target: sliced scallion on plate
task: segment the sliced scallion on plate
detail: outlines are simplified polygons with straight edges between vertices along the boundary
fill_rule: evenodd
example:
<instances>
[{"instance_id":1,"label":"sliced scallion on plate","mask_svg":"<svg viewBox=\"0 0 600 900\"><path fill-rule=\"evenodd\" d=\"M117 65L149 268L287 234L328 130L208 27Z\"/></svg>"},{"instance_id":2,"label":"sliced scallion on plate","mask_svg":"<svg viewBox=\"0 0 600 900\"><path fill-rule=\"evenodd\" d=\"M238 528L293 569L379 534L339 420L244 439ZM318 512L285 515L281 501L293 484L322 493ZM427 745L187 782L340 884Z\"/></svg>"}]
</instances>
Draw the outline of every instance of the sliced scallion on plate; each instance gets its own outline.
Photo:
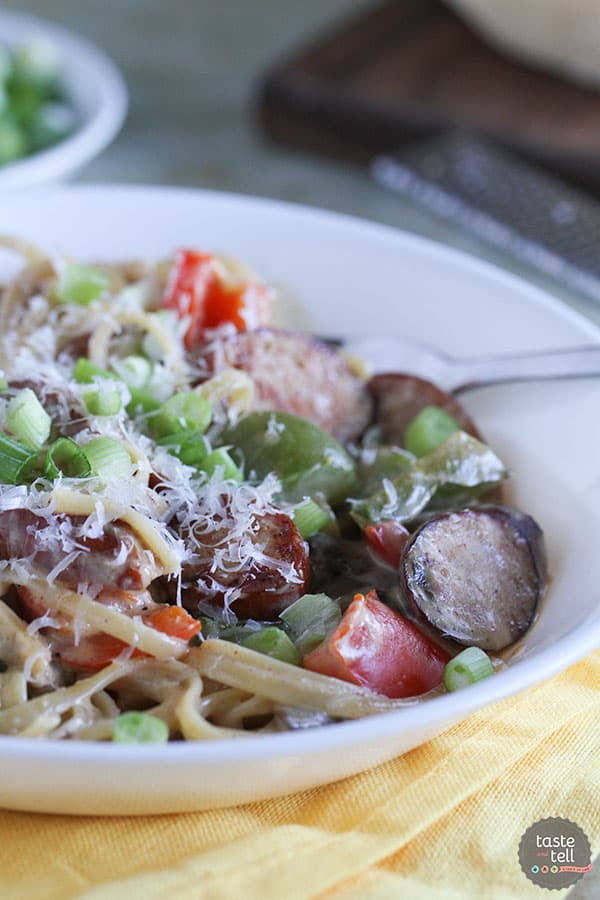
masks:
<instances>
[{"instance_id":1,"label":"sliced scallion on plate","mask_svg":"<svg viewBox=\"0 0 600 900\"><path fill-rule=\"evenodd\" d=\"M163 743L168 741L169 731L167 724L157 717L143 712L130 711L120 715L114 722L112 740L118 743Z\"/></svg>"},{"instance_id":2,"label":"sliced scallion on plate","mask_svg":"<svg viewBox=\"0 0 600 900\"><path fill-rule=\"evenodd\" d=\"M90 266L86 266L76 263L69 263L55 285L55 293L58 300L63 303L71 303L86 306L99 299L110 288L110 280L106 274Z\"/></svg>"},{"instance_id":3,"label":"sliced scallion on plate","mask_svg":"<svg viewBox=\"0 0 600 900\"><path fill-rule=\"evenodd\" d=\"M494 668L488 655L478 647L469 647L462 651L446 664L443 675L444 685L447 691L452 692L473 684L494 674Z\"/></svg>"},{"instance_id":4,"label":"sliced scallion on plate","mask_svg":"<svg viewBox=\"0 0 600 900\"><path fill-rule=\"evenodd\" d=\"M322 507L311 498L307 498L295 507L293 511L293 520L298 530L303 538L307 539L317 533L325 527L331 519L331 515Z\"/></svg>"},{"instance_id":5,"label":"sliced scallion on plate","mask_svg":"<svg viewBox=\"0 0 600 900\"><path fill-rule=\"evenodd\" d=\"M88 461L93 474L107 478L124 478L130 475L132 470L132 462L129 454L121 442L109 436L102 436L94 439L83 445L82 449Z\"/></svg>"},{"instance_id":6,"label":"sliced scallion on plate","mask_svg":"<svg viewBox=\"0 0 600 900\"><path fill-rule=\"evenodd\" d=\"M6 409L5 426L21 443L33 450L39 449L49 437L52 423L51 418L45 410L34 392L29 388L24 388L11 398Z\"/></svg>"},{"instance_id":7,"label":"sliced scallion on plate","mask_svg":"<svg viewBox=\"0 0 600 900\"><path fill-rule=\"evenodd\" d=\"M7 435L0 433L0 483L9 484L21 484L26 482L34 472L38 455L37 451L33 452L27 447Z\"/></svg>"},{"instance_id":8,"label":"sliced scallion on plate","mask_svg":"<svg viewBox=\"0 0 600 900\"><path fill-rule=\"evenodd\" d=\"M69 438L61 437L51 444L47 451L42 471L43 476L53 481L61 475L74 478L83 478L91 475L91 467L88 459L80 446Z\"/></svg>"}]
</instances>

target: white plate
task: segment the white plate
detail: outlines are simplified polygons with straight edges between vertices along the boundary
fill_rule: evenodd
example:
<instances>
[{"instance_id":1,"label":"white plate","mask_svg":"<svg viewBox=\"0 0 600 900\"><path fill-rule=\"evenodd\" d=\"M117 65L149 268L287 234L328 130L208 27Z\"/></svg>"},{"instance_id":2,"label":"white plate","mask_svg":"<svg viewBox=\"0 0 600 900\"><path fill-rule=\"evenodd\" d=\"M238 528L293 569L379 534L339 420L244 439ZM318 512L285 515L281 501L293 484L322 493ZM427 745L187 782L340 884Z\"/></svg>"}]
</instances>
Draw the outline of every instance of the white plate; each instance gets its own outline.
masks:
<instances>
[{"instance_id":1,"label":"white plate","mask_svg":"<svg viewBox=\"0 0 600 900\"><path fill-rule=\"evenodd\" d=\"M514 470L518 505L536 516L546 533L554 582L537 624L530 631L508 669L474 687L391 714L315 730L238 741L142 747L49 742L11 738L0 739L0 804L13 808L68 813L136 814L191 810L239 803L303 789L338 779L407 751L430 738L479 707L526 688L558 672L600 644L600 555L596 549L600 522L600 483L597 448L600 444L600 380L499 387L466 395L465 402L488 438ZM548 296L503 272L433 243L380 226L284 204L220 194L145 188L72 188L5 198L0 206L0 232L15 232L49 248L87 259L163 256L181 244L223 250L248 260L271 281L286 282L307 307L313 329L324 334L409 334L458 355L562 347L599 340L600 332L588 322Z\"/></svg>"},{"instance_id":2,"label":"white plate","mask_svg":"<svg viewBox=\"0 0 600 900\"><path fill-rule=\"evenodd\" d=\"M36 17L0 10L0 46L12 46L35 36L50 40L58 48L63 68L63 81L68 95L74 106L80 124L72 135L55 146L15 162L0 167L0 189L4 190L30 187L62 178L72 173L99 154L113 139L123 123L127 108L127 90L123 79L113 62L84 38Z\"/></svg>"}]
</instances>

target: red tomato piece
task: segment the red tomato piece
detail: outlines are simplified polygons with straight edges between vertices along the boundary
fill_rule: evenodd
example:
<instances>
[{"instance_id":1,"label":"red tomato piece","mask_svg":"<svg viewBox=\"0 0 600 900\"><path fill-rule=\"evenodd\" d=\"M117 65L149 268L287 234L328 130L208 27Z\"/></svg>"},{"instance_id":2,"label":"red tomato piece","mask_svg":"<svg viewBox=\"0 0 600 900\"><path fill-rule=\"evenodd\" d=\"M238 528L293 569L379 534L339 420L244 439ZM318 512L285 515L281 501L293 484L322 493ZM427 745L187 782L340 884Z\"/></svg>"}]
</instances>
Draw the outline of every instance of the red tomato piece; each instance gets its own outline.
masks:
<instances>
[{"instance_id":1,"label":"red tomato piece","mask_svg":"<svg viewBox=\"0 0 600 900\"><path fill-rule=\"evenodd\" d=\"M174 309L180 318L188 318L190 322L184 340L187 349L191 349L202 341L204 330L217 327L226 323L233 324L238 331L252 330L270 324L270 300L268 290L262 285L246 283L232 287L224 284L215 266L213 257L209 254L191 250L179 250L176 255L162 302L163 308Z\"/></svg>"},{"instance_id":2,"label":"red tomato piece","mask_svg":"<svg viewBox=\"0 0 600 900\"><path fill-rule=\"evenodd\" d=\"M390 520L367 526L364 530L364 536L368 547L379 559L396 569L400 566L401 553L410 535L407 529L400 522Z\"/></svg>"},{"instance_id":3,"label":"red tomato piece","mask_svg":"<svg viewBox=\"0 0 600 900\"><path fill-rule=\"evenodd\" d=\"M75 633L72 620L63 614L49 611L55 624L51 633L62 663L67 668L87 672L97 672L112 662L130 646L122 640L101 632L82 635L75 644ZM141 616L143 623L171 637L187 641L200 632L201 623L180 607L164 604L159 606L153 602L148 592L129 592L112 589L106 589L99 594L96 601L128 616ZM35 594L27 588L19 586L18 590L24 615L31 621L49 612L42 595ZM136 658L149 656L140 650L134 650L131 655Z\"/></svg>"},{"instance_id":4,"label":"red tomato piece","mask_svg":"<svg viewBox=\"0 0 600 900\"><path fill-rule=\"evenodd\" d=\"M375 591L370 591L367 595L357 594L345 613L339 625L330 637L304 658L303 665L313 671L366 687L389 698L402 698L420 695L441 684L444 667L450 658L448 654L422 633L415 624L388 607L379 600Z\"/></svg>"},{"instance_id":5,"label":"red tomato piece","mask_svg":"<svg viewBox=\"0 0 600 900\"><path fill-rule=\"evenodd\" d=\"M81 639L78 645L66 645L61 653L61 661L68 668L91 672L98 671L113 662L130 645L110 635L102 633L95 633ZM165 605L156 609L147 617L143 617L145 624L171 637L187 641L200 632L201 624L180 607ZM135 649L131 655L135 658L148 657L147 653Z\"/></svg>"},{"instance_id":6,"label":"red tomato piece","mask_svg":"<svg viewBox=\"0 0 600 900\"><path fill-rule=\"evenodd\" d=\"M110 635L98 632L81 639L78 645L71 644L65 646L60 652L61 663L67 668L87 672L96 672L107 666L118 658L129 645L122 641ZM138 650L134 650L131 655L133 658L148 657L148 654Z\"/></svg>"},{"instance_id":7,"label":"red tomato piece","mask_svg":"<svg viewBox=\"0 0 600 900\"><path fill-rule=\"evenodd\" d=\"M147 623L151 627L169 636L183 640L188 641L200 632L201 628L201 623L180 607L176 606L165 605L160 607L151 614Z\"/></svg>"}]
</instances>

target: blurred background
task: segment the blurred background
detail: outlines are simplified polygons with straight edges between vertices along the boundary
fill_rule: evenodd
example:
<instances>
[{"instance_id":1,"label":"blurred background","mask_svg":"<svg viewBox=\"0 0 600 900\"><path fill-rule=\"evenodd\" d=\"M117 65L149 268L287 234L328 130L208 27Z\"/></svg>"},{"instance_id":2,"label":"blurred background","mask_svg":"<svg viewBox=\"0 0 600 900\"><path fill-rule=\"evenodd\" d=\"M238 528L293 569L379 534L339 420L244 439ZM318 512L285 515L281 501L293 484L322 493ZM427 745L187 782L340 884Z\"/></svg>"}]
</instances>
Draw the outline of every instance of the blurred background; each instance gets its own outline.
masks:
<instances>
[{"instance_id":1,"label":"blurred background","mask_svg":"<svg viewBox=\"0 0 600 900\"><path fill-rule=\"evenodd\" d=\"M104 0L99 4L74 0L4 0L4 9L42 16L84 35L112 57L126 78L130 100L127 122L113 144L76 174L76 181L135 182L193 186L267 196L320 206L408 229L465 249L521 273L598 319L597 306L576 289L539 272L504 249L482 242L476 232L427 210L412 197L396 194L376 182L365 163L368 153L356 154L351 146L331 149L329 138L306 141L305 128L315 110L302 108L304 94L312 89L318 106L326 95L337 104L336 87L346 80L348 60L366 76L350 86L377 111L379 91L388 89L387 102L398 83L411 85L411 72L394 71L395 60L433 60L436 66L447 57L456 61L460 39L439 20L430 30L434 40L423 48L418 41L400 53L381 43L389 30L384 19L374 40L367 30L358 54L350 39L340 57L335 40L312 67L310 53L307 68L304 50L332 35L339 25L381 5L360 0L304 0L299 4L276 0ZM475 80L472 72L450 67L457 74L448 99L446 72L438 73L434 103L459 120L473 99L462 101L462 90ZM449 15L437 0L399 0L393 11L395 36L403 40L412 33L397 18L401 6L417 10L419 15ZM286 128L286 144L276 140L280 120L275 101L279 83L294 115L295 100L300 100L300 121ZM432 115L431 98L416 90L404 97L409 116L407 138L423 104L425 118ZM270 72L272 82L265 103L270 134L258 121L259 92ZM334 122L327 107L321 111L321 123L333 122L334 131L347 115L343 107ZM530 119L533 106L520 104L515 112L524 126ZM366 118L362 134L377 133L378 123ZM400 127L406 126L405 108L400 109ZM487 75L490 88L497 79L493 71ZM479 114L491 105L479 102ZM396 132L386 135L393 145ZM496 89L496 105L503 92Z\"/></svg>"}]
</instances>

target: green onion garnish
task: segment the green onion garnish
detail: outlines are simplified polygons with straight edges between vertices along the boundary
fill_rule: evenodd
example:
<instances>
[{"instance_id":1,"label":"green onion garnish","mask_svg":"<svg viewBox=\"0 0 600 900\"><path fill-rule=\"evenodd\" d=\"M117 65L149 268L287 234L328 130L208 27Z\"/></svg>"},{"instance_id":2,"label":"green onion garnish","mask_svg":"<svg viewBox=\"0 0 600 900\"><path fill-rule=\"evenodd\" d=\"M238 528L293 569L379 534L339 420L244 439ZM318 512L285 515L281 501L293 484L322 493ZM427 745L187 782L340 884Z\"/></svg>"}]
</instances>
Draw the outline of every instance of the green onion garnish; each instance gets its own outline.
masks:
<instances>
[{"instance_id":1,"label":"green onion garnish","mask_svg":"<svg viewBox=\"0 0 600 900\"><path fill-rule=\"evenodd\" d=\"M34 392L29 388L23 388L8 403L5 420L5 426L18 440L31 449L39 449L49 437L52 422L50 417L44 409Z\"/></svg>"},{"instance_id":2,"label":"green onion garnish","mask_svg":"<svg viewBox=\"0 0 600 900\"><path fill-rule=\"evenodd\" d=\"M222 448L217 448L206 456L199 464L199 468L211 477L218 469L222 471L222 476L223 480L232 480L241 483L243 480L243 474L226 449Z\"/></svg>"},{"instance_id":3,"label":"green onion garnish","mask_svg":"<svg viewBox=\"0 0 600 900\"><path fill-rule=\"evenodd\" d=\"M424 407L412 421L407 426L404 433L404 448L418 457L425 456L443 443L452 434L460 429L459 423L442 408L432 405Z\"/></svg>"},{"instance_id":4,"label":"green onion garnish","mask_svg":"<svg viewBox=\"0 0 600 900\"><path fill-rule=\"evenodd\" d=\"M150 426L155 436L162 437L186 430L193 430L199 432L204 432L210 423L212 416L212 409L208 400L194 391L186 391L175 394L162 404L155 414L149 419Z\"/></svg>"},{"instance_id":5,"label":"green onion garnish","mask_svg":"<svg viewBox=\"0 0 600 900\"><path fill-rule=\"evenodd\" d=\"M42 149L57 143L69 135L74 129L77 123L77 115L73 109L65 103L50 101L42 104L39 108L36 117L30 124L30 138L31 146L36 149Z\"/></svg>"},{"instance_id":6,"label":"green onion garnish","mask_svg":"<svg viewBox=\"0 0 600 900\"><path fill-rule=\"evenodd\" d=\"M243 639L263 629L265 627L255 620L251 620L234 624L224 624L222 620L209 617L200 617L203 638L207 639L211 638L224 640L235 643L241 643Z\"/></svg>"},{"instance_id":7,"label":"green onion garnish","mask_svg":"<svg viewBox=\"0 0 600 900\"><path fill-rule=\"evenodd\" d=\"M82 447L84 453L94 474L105 478L124 478L131 474L132 468L131 458L121 442L111 437L101 436L90 441Z\"/></svg>"},{"instance_id":8,"label":"green onion garnish","mask_svg":"<svg viewBox=\"0 0 600 900\"><path fill-rule=\"evenodd\" d=\"M296 665L300 664L300 655L297 648L284 631L274 626L269 626L246 637L241 641L241 645L255 651L272 657L281 661Z\"/></svg>"},{"instance_id":9,"label":"green onion garnish","mask_svg":"<svg viewBox=\"0 0 600 900\"><path fill-rule=\"evenodd\" d=\"M112 363L114 369L120 379L129 387L139 389L146 386L152 374L152 365L145 357L137 355L133 355L117 360Z\"/></svg>"},{"instance_id":10,"label":"green onion garnish","mask_svg":"<svg viewBox=\"0 0 600 900\"><path fill-rule=\"evenodd\" d=\"M8 388L9 386L8 381L5 376L0 376L0 392L5 392Z\"/></svg>"},{"instance_id":11,"label":"green onion garnish","mask_svg":"<svg viewBox=\"0 0 600 900\"><path fill-rule=\"evenodd\" d=\"M92 363L89 359L82 357L77 360L73 370L73 377L76 382L81 383L93 383L96 378L114 378L115 376L110 372Z\"/></svg>"},{"instance_id":12,"label":"green onion garnish","mask_svg":"<svg viewBox=\"0 0 600 900\"><path fill-rule=\"evenodd\" d=\"M88 459L82 449L72 440L61 436L48 449L42 471L43 476L52 481L62 474L66 477L83 478L91 475L91 467Z\"/></svg>"},{"instance_id":13,"label":"green onion garnish","mask_svg":"<svg viewBox=\"0 0 600 900\"><path fill-rule=\"evenodd\" d=\"M43 37L35 36L17 46L14 52L14 67L19 76L35 83L53 86L60 75L60 57L58 49L53 42Z\"/></svg>"},{"instance_id":14,"label":"green onion garnish","mask_svg":"<svg viewBox=\"0 0 600 900\"><path fill-rule=\"evenodd\" d=\"M305 594L281 613L280 617L286 625L291 636L300 653L304 656L325 640L338 625L341 619L341 610L338 604L326 595L322 594Z\"/></svg>"},{"instance_id":15,"label":"green onion garnish","mask_svg":"<svg viewBox=\"0 0 600 900\"><path fill-rule=\"evenodd\" d=\"M161 446L165 446L171 454L177 457L185 464L189 466L196 467L201 465L208 455L208 449L207 442L203 435L197 431L183 431L158 439L157 444Z\"/></svg>"},{"instance_id":16,"label":"green onion garnish","mask_svg":"<svg viewBox=\"0 0 600 900\"><path fill-rule=\"evenodd\" d=\"M23 129L17 123L3 117L0 121L0 166L18 159L27 153L27 138Z\"/></svg>"},{"instance_id":17,"label":"green onion garnish","mask_svg":"<svg viewBox=\"0 0 600 900\"><path fill-rule=\"evenodd\" d=\"M150 314L155 321L159 323L162 329L168 333L177 334L178 330L181 326L181 322L175 311L162 309ZM146 333L142 341L142 350L147 358L158 361L164 358L164 348L152 333Z\"/></svg>"},{"instance_id":18,"label":"green onion garnish","mask_svg":"<svg viewBox=\"0 0 600 900\"><path fill-rule=\"evenodd\" d=\"M6 47L0 45L0 82L5 82L10 74L12 67L12 63L11 54Z\"/></svg>"},{"instance_id":19,"label":"green onion garnish","mask_svg":"<svg viewBox=\"0 0 600 900\"><path fill-rule=\"evenodd\" d=\"M37 452L33 452L27 447L4 434L0 433L0 483L9 484L21 484L27 481L34 471L38 456Z\"/></svg>"},{"instance_id":20,"label":"green onion garnish","mask_svg":"<svg viewBox=\"0 0 600 900\"><path fill-rule=\"evenodd\" d=\"M163 743L168 741L169 731L167 724L157 717L146 713L130 711L120 715L114 722L112 738L113 742L128 743Z\"/></svg>"},{"instance_id":21,"label":"green onion garnish","mask_svg":"<svg viewBox=\"0 0 600 900\"><path fill-rule=\"evenodd\" d=\"M295 524L302 537L307 539L314 535L327 525L331 518L330 514L312 499L308 498L294 508L292 515Z\"/></svg>"},{"instance_id":22,"label":"green onion garnish","mask_svg":"<svg viewBox=\"0 0 600 900\"><path fill-rule=\"evenodd\" d=\"M55 289L55 293L58 300L63 303L71 303L86 306L99 298L110 286L110 279L102 272L92 267L82 265L75 263L69 263L58 280Z\"/></svg>"},{"instance_id":23,"label":"green onion garnish","mask_svg":"<svg viewBox=\"0 0 600 900\"><path fill-rule=\"evenodd\" d=\"M473 684L494 674L494 669L490 659L484 651L477 647L469 647L464 650L446 664L443 675L444 685L447 691L452 692Z\"/></svg>"},{"instance_id":24,"label":"green onion garnish","mask_svg":"<svg viewBox=\"0 0 600 900\"><path fill-rule=\"evenodd\" d=\"M131 397L130 401L126 408L129 415L133 416L140 413L150 413L158 410L161 405L160 402L148 388L136 388L129 385L128 387Z\"/></svg>"},{"instance_id":25,"label":"green onion garnish","mask_svg":"<svg viewBox=\"0 0 600 900\"><path fill-rule=\"evenodd\" d=\"M118 390L114 388L106 388L104 385L84 392L83 397L87 411L90 415L97 416L110 416L115 415L120 411L122 403L121 396Z\"/></svg>"}]
</instances>

